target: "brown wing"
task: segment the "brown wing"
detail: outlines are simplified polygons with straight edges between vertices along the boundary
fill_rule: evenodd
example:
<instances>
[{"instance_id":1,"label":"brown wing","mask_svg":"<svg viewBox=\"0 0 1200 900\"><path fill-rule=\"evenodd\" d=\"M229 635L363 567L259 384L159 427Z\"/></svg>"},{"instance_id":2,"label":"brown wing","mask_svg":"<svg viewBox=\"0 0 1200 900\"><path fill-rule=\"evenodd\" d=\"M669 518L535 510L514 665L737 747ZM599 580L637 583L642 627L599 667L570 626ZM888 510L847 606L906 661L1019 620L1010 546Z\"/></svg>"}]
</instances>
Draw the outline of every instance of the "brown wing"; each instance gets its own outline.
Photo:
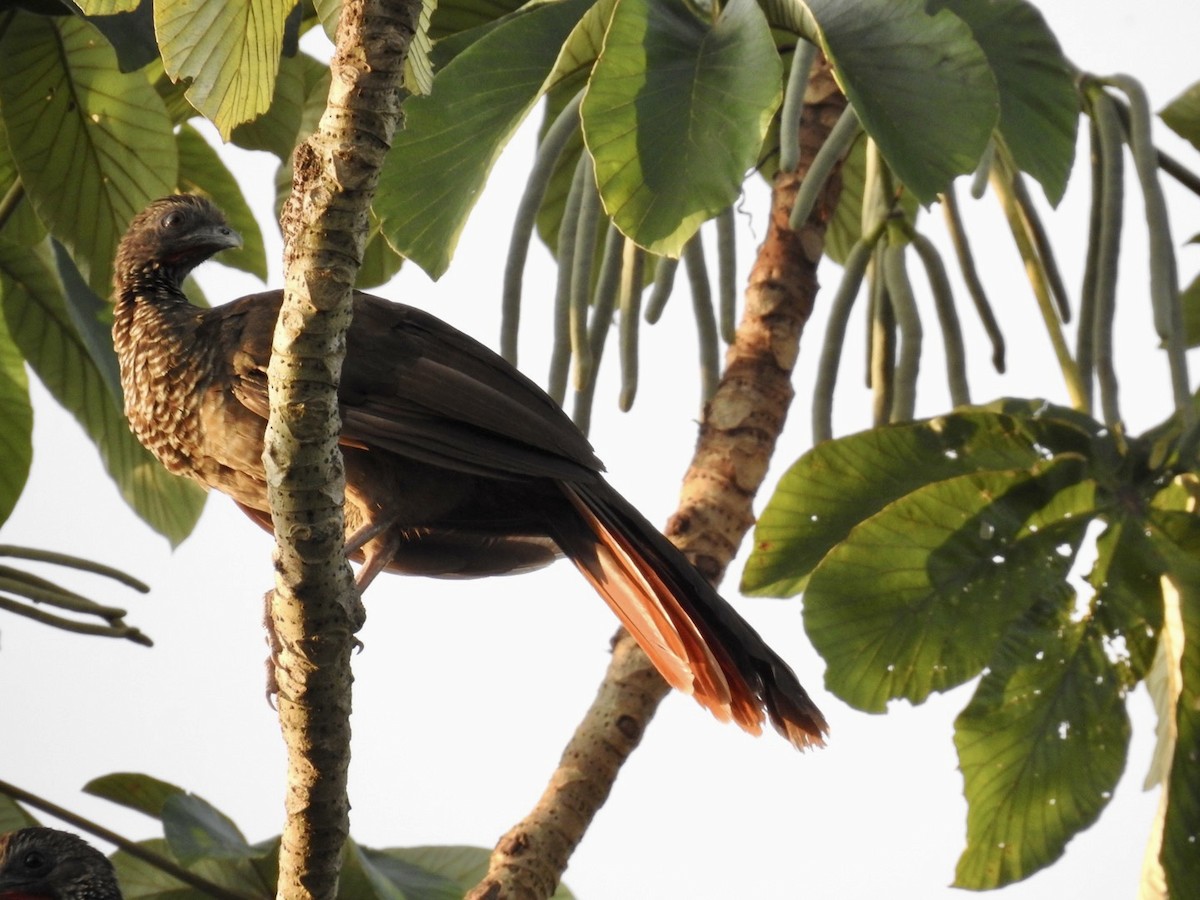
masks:
<instances>
[{"instance_id":1,"label":"brown wing","mask_svg":"<svg viewBox=\"0 0 1200 900\"><path fill-rule=\"evenodd\" d=\"M587 441L562 410L543 391L488 348L429 314L364 293L356 293L354 326L349 337L340 390L343 442L349 446L383 450L453 470L496 478L542 477L588 480L604 468ZM235 392L242 404L264 419L267 415L266 368L270 339L265 347L247 345L235 362ZM283 292L271 291L239 299L246 323L264 316L275 319ZM261 341L263 329L256 321L253 328L237 326Z\"/></svg>"}]
</instances>

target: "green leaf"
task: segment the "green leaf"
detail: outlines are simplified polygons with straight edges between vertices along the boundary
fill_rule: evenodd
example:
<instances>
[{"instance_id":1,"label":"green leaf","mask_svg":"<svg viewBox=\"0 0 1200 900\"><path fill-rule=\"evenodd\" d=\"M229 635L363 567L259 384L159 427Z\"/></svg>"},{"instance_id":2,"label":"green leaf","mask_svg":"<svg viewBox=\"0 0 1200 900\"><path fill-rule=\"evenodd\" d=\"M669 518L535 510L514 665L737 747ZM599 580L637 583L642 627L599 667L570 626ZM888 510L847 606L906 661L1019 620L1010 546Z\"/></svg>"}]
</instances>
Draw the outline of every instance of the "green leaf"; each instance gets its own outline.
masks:
<instances>
[{"instance_id":1,"label":"green leaf","mask_svg":"<svg viewBox=\"0 0 1200 900\"><path fill-rule=\"evenodd\" d=\"M413 37L405 62L404 88L411 93L423 95L431 93L434 71L432 56L433 48L432 39L429 32L433 14L437 6L437 0L423 0L417 30Z\"/></svg>"},{"instance_id":2,"label":"green leaf","mask_svg":"<svg viewBox=\"0 0 1200 900\"><path fill-rule=\"evenodd\" d=\"M1097 558L1087 579L1095 590L1094 617L1113 647L1123 649L1118 656L1114 648L1114 662L1125 686L1131 687L1145 677L1154 659L1157 638L1163 619L1160 579L1164 568L1153 545L1144 535L1145 524L1139 518L1130 516L1113 521L1097 540Z\"/></svg>"},{"instance_id":3,"label":"green leaf","mask_svg":"<svg viewBox=\"0 0 1200 900\"><path fill-rule=\"evenodd\" d=\"M827 256L835 262L843 265L853 245L862 237L862 208L864 200L866 161L866 136L860 135L853 144L840 170L841 188L834 214L826 233L825 251ZM915 225L921 207L912 193L906 191L899 199L899 206L908 222Z\"/></svg>"},{"instance_id":4,"label":"green leaf","mask_svg":"<svg viewBox=\"0 0 1200 900\"><path fill-rule=\"evenodd\" d=\"M844 539L853 527L895 500L927 484L970 473L1031 467L1046 457L1048 441L1053 452L1081 452L1087 441L1056 421L1051 411L1043 420L976 409L919 422L873 429L816 446L787 471L757 522L752 553L745 568L741 587L742 593L789 597L804 589L809 574L831 548Z\"/></svg>"},{"instance_id":5,"label":"green leaf","mask_svg":"<svg viewBox=\"0 0 1200 900\"><path fill-rule=\"evenodd\" d=\"M927 15L924 0L807 0L807 7L820 25L822 46L866 130L876 141L890 167L924 205L933 201L956 176L974 171L999 118L999 93L986 57L965 23L947 9Z\"/></svg>"},{"instance_id":6,"label":"green leaf","mask_svg":"<svg viewBox=\"0 0 1200 900\"><path fill-rule=\"evenodd\" d=\"M622 233L653 253L676 256L701 224L737 199L746 172L754 166L781 94L782 67L764 15L754 0L729 0L714 23L704 22L684 0L620 0L609 24L602 53L593 70L581 109L586 144L595 161L596 177L604 208Z\"/></svg>"},{"instance_id":7,"label":"green leaf","mask_svg":"<svg viewBox=\"0 0 1200 900\"><path fill-rule=\"evenodd\" d=\"M31 202L20 202L15 205L0 231L0 238L15 244L26 246L32 246L44 241L47 231L35 214ZM12 159L4 129L2 116L0 116L0 196L5 196L18 183L19 175Z\"/></svg>"},{"instance_id":8,"label":"green leaf","mask_svg":"<svg viewBox=\"0 0 1200 900\"><path fill-rule=\"evenodd\" d=\"M1200 522L1194 512L1154 511L1150 516L1154 545L1166 561L1168 577L1178 594L1180 616L1183 627L1183 649L1180 667L1182 687L1176 707L1176 741L1167 788L1168 803L1160 859L1163 865L1169 894L1173 897L1192 896L1200 886L1200 854L1196 853L1197 837L1200 833Z\"/></svg>"},{"instance_id":9,"label":"green leaf","mask_svg":"<svg viewBox=\"0 0 1200 900\"><path fill-rule=\"evenodd\" d=\"M130 219L153 199L171 192L176 180L175 142L162 100L141 73L120 74L112 48L87 22L75 16L54 20L17 13L0 41L0 102L13 159L38 216L70 251L92 289L106 296L110 287L112 260L119 237Z\"/></svg>"},{"instance_id":10,"label":"green leaf","mask_svg":"<svg viewBox=\"0 0 1200 900\"><path fill-rule=\"evenodd\" d=\"M406 122L386 159L374 205L389 244L436 279L446 270L467 217L475 203L497 157L540 94L563 41L593 0L565 0L531 6L527 11L503 23L459 55L437 74L432 95L410 98L405 105Z\"/></svg>"},{"instance_id":11,"label":"green leaf","mask_svg":"<svg viewBox=\"0 0 1200 900\"><path fill-rule=\"evenodd\" d=\"M1200 151L1200 82L1196 82L1168 104L1159 114L1165 124Z\"/></svg>"},{"instance_id":12,"label":"green leaf","mask_svg":"<svg viewBox=\"0 0 1200 900\"><path fill-rule=\"evenodd\" d=\"M1040 598L1057 590L1068 572L1093 509L1091 484L1083 480L1085 469L1080 459L1067 457L1034 468L964 475L930 484L899 499L859 525L825 557L812 576L804 596L805 631L827 663L826 685L849 704L866 711L883 712L889 700L903 698L919 704L933 691L945 691L980 673L1009 625ZM1056 503L1057 521L1038 513L1069 488L1069 501Z\"/></svg>"},{"instance_id":13,"label":"green leaf","mask_svg":"<svg viewBox=\"0 0 1200 900\"><path fill-rule=\"evenodd\" d=\"M357 276L356 285L357 289L366 289L386 283L401 269L404 259L390 245L381 231L378 217L372 213L362 260Z\"/></svg>"},{"instance_id":14,"label":"green leaf","mask_svg":"<svg viewBox=\"0 0 1200 900\"><path fill-rule=\"evenodd\" d=\"M995 888L1023 878L1057 859L1072 836L1093 823L1106 805L1124 767L1130 730L1120 678L1107 654L1101 634L1088 619L1077 621L1072 615L1069 587L1059 584L1064 595L1034 607L1007 633L969 705L956 719L955 734L968 804L967 847L957 865L955 886L977 890Z\"/></svg>"},{"instance_id":15,"label":"green leaf","mask_svg":"<svg viewBox=\"0 0 1200 900\"><path fill-rule=\"evenodd\" d=\"M262 855L262 850L248 844L234 822L206 801L192 794L172 794L165 799L162 808L162 819L165 836L175 857L186 864L203 859L247 859Z\"/></svg>"},{"instance_id":16,"label":"green leaf","mask_svg":"<svg viewBox=\"0 0 1200 900\"><path fill-rule=\"evenodd\" d=\"M155 25L164 67L173 80L192 79L186 95L194 107L215 124L224 139L229 140L234 127L257 117L270 107L281 56L286 20L295 0L265 0L252 4L228 3L194 3L189 0L155 0Z\"/></svg>"},{"instance_id":17,"label":"green leaf","mask_svg":"<svg viewBox=\"0 0 1200 900\"><path fill-rule=\"evenodd\" d=\"M449 36L494 22L519 9L523 4L523 0L440 0L432 18L430 34L433 39L438 42Z\"/></svg>"},{"instance_id":18,"label":"green leaf","mask_svg":"<svg viewBox=\"0 0 1200 900\"><path fill-rule=\"evenodd\" d=\"M126 900L204 900L211 895L187 885L153 865L119 850L111 858L118 875ZM257 860L233 859L203 860L188 866L190 870L241 897L268 900L275 896L274 885L276 863L269 866L266 878L256 865ZM170 859L172 855L171 848L164 839L138 841L139 846ZM261 852L270 854L277 842Z\"/></svg>"},{"instance_id":19,"label":"green leaf","mask_svg":"<svg viewBox=\"0 0 1200 900\"><path fill-rule=\"evenodd\" d=\"M270 151L284 162L288 162L299 140L306 121L310 94L318 90L322 111L328 95L329 68L307 54L299 53L294 56L282 58L270 107L265 113L251 121L237 126L233 131L231 141L243 149Z\"/></svg>"},{"instance_id":20,"label":"green leaf","mask_svg":"<svg viewBox=\"0 0 1200 900\"><path fill-rule=\"evenodd\" d=\"M9 333L4 318L0 315L0 526L8 519L26 483L32 459L32 431L33 415L23 358ZM4 291L4 283L0 278L0 292Z\"/></svg>"},{"instance_id":21,"label":"green leaf","mask_svg":"<svg viewBox=\"0 0 1200 900\"><path fill-rule=\"evenodd\" d=\"M83 787L84 792L124 806L156 819L160 819L165 801L172 796L186 794L182 788L145 774L124 772L118 772L92 779Z\"/></svg>"},{"instance_id":22,"label":"green leaf","mask_svg":"<svg viewBox=\"0 0 1200 900\"><path fill-rule=\"evenodd\" d=\"M1058 42L1039 11L1026 0L992 0L982 3L971 0L940 0L929 5L931 13L944 6L966 22L987 58L998 87L1000 103L1000 132L1019 167L1040 182L1051 205L1056 207L1063 196L1074 161L1080 105L1070 65L1064 57Z\"/></svg>"},{"instance_id":23,"label":"green leaf","mask_svg":"<svg viewBox=\"0 0 1200 900\"><path fill-rule=\"evenodd\" d=\"M557 258L557 244L567 198L584 145L582 129L577 127L568 138L556 162L545 189L537 217L537 233L552 255ZM539 139L546 133L567 103L581 90L586 83L588 72L584 71L560 82L547 93L543 119L539 131Z\"/></svg>"},{"instance_id":24,"label":"green leaf","mask_svg":"<svg viewBox=\"0 0 1200 900\"><path fill-rule=\"evenodd\" d=\"M0 834L26 827L34 827L41 823L15 801L5 795L0 794Z\"/></svg>"},{"instance_id":25,"label":"green leaf","mask_svg":"<svg viewBox=\"0 0 1200 900\"><path fill-rule=\"evenodd\" d=\"M426 846L410 848L396 848L380 851L368 851L378 866L386 865L380 859L381 855L406 862L427 872L439 875L456 883L462 893L475 886L487 873L490 851L483 848L464 846ZM550 900L572 900L573 895L561 882Z\"/></svg>"},{"instance_id":26,"label":"green leaf","mask_svg":"<svg viewBox=\"0 0 1200 900\"><path fill-rule=\"evenodd\" d=\"M124 72L134 72L158 58L158 49L154 29L153 4L150 0L63 0L76 6L84 13L87 20L100 31L112 45L118 57L120 70Z\"/></svg>"},{"instance_id":27,"label":"green leaf","mask_svg":"<svg viewBox=\"0 0 1200 900\"><path fill-rule=\"evenodd\" d=\"M268 272L262 233L236 180L217 153L192 126L184 124L178 131L177 140L180 165L180 189L189 192L199 192L209 195L224 212L230 225L242 236L243 244L239 251L222 255L221 262L266 280Z\"/></svg>"},{"instance_id":28,"label":"green leaf","mask_svg":"<svg viewBox=\"0 0 1200 900\"><path fill-rule=\"evenodd\" d=\"M63 290L47 245L32 249L14 247L0 240L0 277L3 281L2 309L13 339L50 393L75 417L96 444L104 464L128 505L152 527L175 545L190 533L202 509L205 494L194 482L169 474L134 438L123 417L121 401L110 390L104 374L93 359L86 343L82 340L65 305Z\"/></svg>"}]
</instances>

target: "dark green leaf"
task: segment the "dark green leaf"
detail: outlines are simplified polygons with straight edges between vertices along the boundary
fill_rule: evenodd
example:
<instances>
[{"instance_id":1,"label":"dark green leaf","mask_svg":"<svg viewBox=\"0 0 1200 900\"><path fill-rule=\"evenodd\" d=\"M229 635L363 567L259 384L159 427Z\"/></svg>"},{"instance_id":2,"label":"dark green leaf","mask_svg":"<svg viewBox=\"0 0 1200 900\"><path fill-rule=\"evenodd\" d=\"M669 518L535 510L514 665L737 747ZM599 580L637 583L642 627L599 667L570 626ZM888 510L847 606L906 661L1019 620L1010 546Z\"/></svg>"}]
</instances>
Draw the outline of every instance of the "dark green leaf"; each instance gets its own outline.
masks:
<instances>
[{"instance_id":1,"label":"dark green leaf","mask_svg":"<svg viewBox=\"0 0 1200 900\"><path fill-rule=\"evenodd\" d=\"M62 245L51 239L58 276L63 287L64 309L70 320L75 332L99 375L103 378L109 393L116 399L122 396L118 363L112 341L112 307L100 299L87 284Z\"/></svg>"},{"instance_id":2,"label":"dark green leaf","mask_svg":"<svg viewBox=\"0 0 1200 900\"><path fill-rule=\"evenodd\" d=\"M931 12L945 6L966 22L983 51L995 77L1000 97L1000 131L1018 166L1041 183L1051 206L1056 206L1063 196L1074 160L1080 105L1070 65L1064 58L1058 42L1039 11L1026 0L991 0L983 3L972 0L938 0L928 6Z\"/></svg>"},{"instance_id":3,"label":"dark green leaf","mask_svg":"<svg viewBox=\"0 0 1200 900\"><path fill-rule=\"evenodd\" d=\"M1159 629L1162 625L1162 596L1160 581L1163 568L1151 541L1145 537L1144 522L1129 516L1112 523L1097 539L1097 558L1087 578L1095 590L1094 617L1111 646L1117 671L1123 676L1123 685L1130 688L1144 677L1153 661Z\"/></svg>"},{"instance_id":4,"label":"dark green leaf","mask_svg":"<svg viewBox=\"0 0 1200 900\"><path fill-rule=\"evenodd\" d=\"M69 250L92 289L104 296L110 289L112 258L120 235L131 218L155 198L171 192L176 182L175 144L170 121L160 98L141 73L121 74L112 49L87 22L75 16L54 20L19 14L11 20L0 44L0 102L12 156L38 216Z\"/></svg>"},{"instance_id":5,"label":"dark green leaf","mask_svg":"<svg viewBox=\"0 0 1200 900\"><path fill-rule=\"evenodd\" d=\"M969 705L957 719L955 735L968 800L967 847L958 863L955 886L988 890L1023 878L1059 858L1070 838L1094 821L1107 803L1124 767L1130 730L1120 678L1107 654L1102 636L1088 619L1078 620L1072 613L1070 588L1060 583L1061 596L1035 606L1007 633Z\"/></svg>"},{"instance_id":6,"label":"dark green leaf","mask_svg":"<svg viewBox=\"0 0 1200 900\"><path fill-rule=\"evenodd\" d=\"M32 246L42 242L46 236L46 230L37 217L27 196L22 196L3 225L0 237L13 244ZM19 175L10 153L3 125L3 118L0 116L0 196L5 196L17 185Z\"/></svg>"},{"instance_id":7,"label":"dark green leaf","mask_svg":"<svg viewBox=\"0 0 1200 900\"><path fill-rule=\"evenodd\" d=\"M1200 81L1189 87L1165 107L1159 114L1162 119L1169 127L1200 151Z\"/></svg>"},{"instance_id":8,"label":"dark green leaf","mask_svg":"<svg viewBox=\"0 0 1200 900\"><path fill-rule=\"evenodd\" d=\"M165 799L162 808L162 818L164 833L174 856L182 862L187 864L203 859L247 859L262 855L261 851L248 844L233 821L207 802L192 794L172 794Z\"/></svg>"},{"instance_id":9,"label":"dark green leaf","mask_svg":"<svg viewBox=\"0 0 1200 900\"><path fill-rule=\"evenodd\" d=\"M97 28L112 45L118 57L120 70L124 72L135 72L158 57L158 48L154 30L153 0L65 0L84 12L89 22Z\"/></svg>"},{"instance_id":10,"label":"dark green leaf","mask_svg":"<svg viewBox=\"0 0 1200 900\"><path fill-rule=\"evenodd\" d=\"M458 56L436 75L433 95L412 98L405 104L406 122L386 159L374 206L390 244L436 279L445 271L467 218L498 155L539 96L562 43L592 0L564 0L538 5L499 26Z\"/></svg>"},{"instance_id":11,"label":"dark green leaf","mask_svg":"<svg viewBox=\"0 0 1200 900\"><path fill-rule=\"evenodd\" d=\"M266 280L267 264L262 234L255 218L237 182L218 154L192 126L184 124L178 131L177 140L180 165L180 189L210 195L225 214L230 225L242 236L243 246L236 252L221 254L221 262Z\"/></svg>"},{"instance_id":12,"label":"dark green leaf","mask_svg":"<svg viewBox=\"0 0 1200 900\"><path fill-rule=\"evenodd\" d=\"M32 430L33 416L23 358L8 332L4 318L0 315L0 526L8 519L26 483L32 459ZM0 278L0 293L5 289L4 281Z\"/></svg>"},{"instance_id":13,"label":"dark green leaf","mask_svg":"<svg viewBox=\"0 0 1200 900\"><path fill-rule=\"evenodd\" d=\"M611 18L602 53L592 72L581 110L586 143L595 161L597 182L605 210L622 232L652 252L676 256L702 223L730 205L737 198L746 172L754 166L773 115L782 97L782 68L765 17L754 0L730 0L714 23L705 22L684 0L621 0Z\"/></svg>"},{"instance_id":14,"label":"dark green leaf","mask_svg":"<svg viewBox=\"0 0 1200 900\"><path fill-rule=\"evenodd\" d=\"M83 787L84 792L116 803L157 819L161 818L163 806L170 796L185 794L182 788L145 774L117 772L95 778Z\"/></svg>"},{"instance_id":15,"label":"dark green leaf","mask_svg":"<svg viewBox=\"0 0 1200 900\"><path fill-rule=\"evenodd\" d=\"M926 13L924 0L808 0L807 5L821 28L822 44L839 80L868 133L876 140L889 166L922 203L929 204L956 176L974 171L998 120L999 94L988 61L967 25L947 9L932 16Z\"/></svg>"},{"instance_id":16,"label":"dark green leaf","mask_svg":"<svg viewBox=\"0 0 1200 900\"><path fill-rule=\"evenodd\" d=\"M817 445L787 471L756 525L753 553L745 568L741 589L745 593L788 597L802 590L813 567L856 525L893 501L926 484L974 472L1032 467L1050 452L1081 452L1087 445L1083 438L1073 445L1070 430L1049 418L1041 420L980 410L953 414L921 422L876 429Z\"/></svg>"},{"instance_id":17,"label":"dark green leaf","mask_svg":"<svg viewBox=\"0 0 1200 900\"><path fill-rule=\"evenodd\" d=\"M191 481L169 474L135 439L124 420L120 398L113 396L66 309L63 292L49 248L15 248L0 240L0 278L4 279L2 302L4 315L13 338L50 393L77 419L98 447L106 468L125 500L149 525L176 544L191 532L203 506L205 493Z\"/></svg>"},{"instance_id":18,"label":"dark green leaf","mask_svg":"<svg viewBox=\"0 0 1200 900\"><path fill-rule=\"evenodd\" d=\"M808 635L827 663L826 685L855 708L883 712L889 700L903 698L919 704L933 691L945 691L980 673L1008 626L1036 601L1059 588L1070 567L1093 509L1092 486L1083 480L1085 469L1081 459L1066 457L1041 467L963 475L918 488L858 525L826 555L812 576L804 595L804 621ZM1054 500L1057 520L1040 514Z\"/></svg>"},{"instance_id":19,"label":"dark green leaf","mask_svg":"<svg viewBox=\"0 0 1200 900\"><path fill-rule=\"evenodd\" d=\"M498 20L520 8L523 4L523 0L439 0L431 22L430 36L436 41L440 42L450 35L469 30Z\"/></svg>"},{"instance_id":20,"label":"dark green leaf","mask_svg":"<svg viewBox=\"0 0 1200 900\"><path fill-rule=\"evenodd\" d=\"M286 20L295 0L265 0L252 4L230 3L194 3L189 0L158 0L155 5L155 27L165 70L174 80L191 79L187 97L194 107L214 123L224 138L228 140L234 127L257 117L269 108L280 61Z\"/></svg>"}]
</instances>

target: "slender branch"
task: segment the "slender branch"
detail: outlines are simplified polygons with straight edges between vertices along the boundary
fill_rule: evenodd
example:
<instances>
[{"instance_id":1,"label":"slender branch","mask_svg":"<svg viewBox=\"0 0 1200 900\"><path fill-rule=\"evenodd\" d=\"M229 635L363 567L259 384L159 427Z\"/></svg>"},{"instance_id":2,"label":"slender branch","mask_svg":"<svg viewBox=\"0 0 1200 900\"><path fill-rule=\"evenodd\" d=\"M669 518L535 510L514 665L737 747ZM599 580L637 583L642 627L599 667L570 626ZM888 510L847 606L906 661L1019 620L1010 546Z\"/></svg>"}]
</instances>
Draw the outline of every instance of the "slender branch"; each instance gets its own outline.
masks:
<instances>
[{"instance_id":1,"label":"slender branch","mask_svg":"<svg viewBox=\"0 0 1200 900\"><path fill-rule=\"evenodd\" d=\"M337 33L329 98L316 132L295 150L293 191L283 213L285 294L268 371L270 407L264 458L276 537L276 580L271 605L271 625L278 649L275 666L280 722L288 752L287 819L281 836L279 898L332 898L336 895L342 848L348 834L347 772L349 763L350 661L354 631L361 625L361 609L344 552L344 471L340 452L337 389L351 314L351 292L365 245L369 209L385 154L399 123L404 61L421 12L421 0L353 0L343 6Z\"/></svg>"},{"instance_id":2,"label":"slender branch","mask_svg":"<svg viewBox=\"0 0 1200 900\"><path fill-rule=\"evenodd\" d=\"M775 176L770 228L749 279L744 310L718 389L705 411L695 455L684 481L680 505L666 532L712 582L719 580L752 523L751 502L763 478L793 397L791 374L798 355L799 341L817 293L816 266L822 255L825 227L841 187L838 177L830 178L812 217L798 232L787 226L801 174L837 120L845 102L835 86L826 61L816 65L801 128L802 161L798 172L780 172ZM467 895L471 898L549 897L593 817L606 800L620 766L637 745L667 687L632 639L622 631L616 639L612 661L596 698L564 752L559 766L534 809L502 838L492 856L487 876Z\"/></svg>"}]
</instances>

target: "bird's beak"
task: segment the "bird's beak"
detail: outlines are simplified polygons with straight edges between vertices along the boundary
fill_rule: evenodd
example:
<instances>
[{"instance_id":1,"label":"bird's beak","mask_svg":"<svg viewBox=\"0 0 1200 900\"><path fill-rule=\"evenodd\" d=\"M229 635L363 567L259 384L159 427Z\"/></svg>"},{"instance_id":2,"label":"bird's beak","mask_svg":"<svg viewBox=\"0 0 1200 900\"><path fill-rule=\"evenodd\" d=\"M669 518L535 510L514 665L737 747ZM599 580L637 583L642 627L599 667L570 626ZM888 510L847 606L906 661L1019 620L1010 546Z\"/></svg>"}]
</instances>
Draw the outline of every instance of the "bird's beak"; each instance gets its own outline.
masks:
<instances>
[{"instance_id":1,"label":"bird's beak","mask_svg":"<svg viewBox=\"0 0 1200 900\"><path fill-rule=\"evenodd\" d=\"M243 245L243 240L240 234L228 226L221 226L223 227L213 229L214 235L214 243L219 244L218 250L241 248Z\"/></svg>"},{"instance_id":2,"label":"bird's beak","mask_svg":"<svg viewBox=\"0 0 1200 900\"><path fill-rule=\"evenodd\" d=\"M238 232L226 225L218 226L214 225L198 230L191 235L191 242L192 246L208 255L212 255L224 250L240 248L243 244L242 238Z\"/></svg>"}]
</instances>

